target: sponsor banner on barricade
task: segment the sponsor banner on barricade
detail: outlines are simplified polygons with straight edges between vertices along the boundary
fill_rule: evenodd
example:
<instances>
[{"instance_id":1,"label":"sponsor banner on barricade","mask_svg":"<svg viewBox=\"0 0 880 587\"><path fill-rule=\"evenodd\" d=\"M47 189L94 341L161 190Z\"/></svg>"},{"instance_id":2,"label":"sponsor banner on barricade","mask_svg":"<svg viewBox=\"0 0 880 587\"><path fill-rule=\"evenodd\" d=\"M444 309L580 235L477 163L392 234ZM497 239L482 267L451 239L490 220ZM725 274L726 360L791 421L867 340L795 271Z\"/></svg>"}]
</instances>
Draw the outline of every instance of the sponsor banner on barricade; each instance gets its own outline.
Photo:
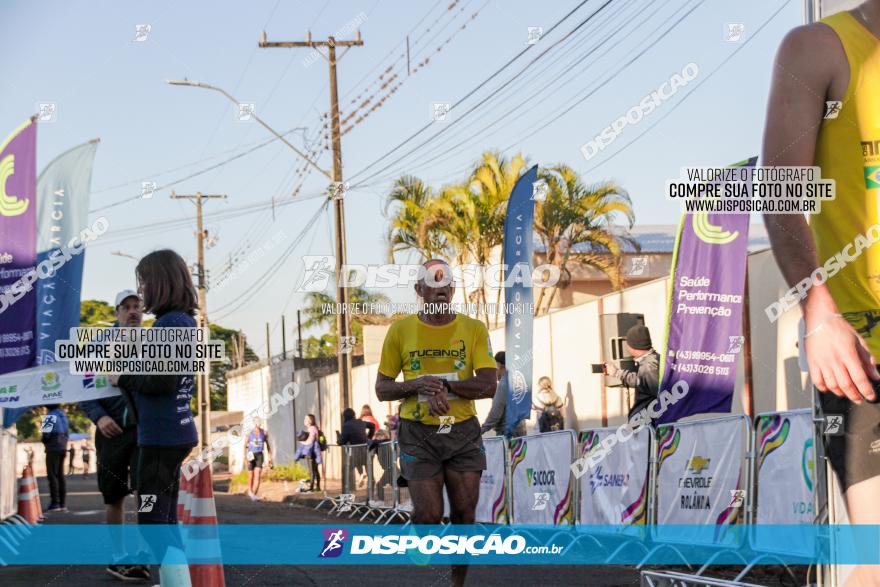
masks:
<instances>
[{"instance_id":1,"label":"sponsor banner on barricade","mask_svg":"<svg viewBox=\"0 0 880 587\"><path fill-rule=\"evenodd\" d=\"M119 389L110 385L109 378L103 375L88 375L70 374L67 363L51 363L44 365L0 375L0 405L5 408L52 404L71 403L120 395Z\"/></svg>"},{"instance_id":2,"label":"sponsor banner on barricade","mask_svg":"<svg viewBox=\"0 0 880 587\"><path fill-rule=\"evenodd\" d=\"M648 520L648 502L649 456L652 428L643 427L625 442L618 443L598 464L590 468L580 478L580 510L579 523L583 525L607 525L615 527L646 524ZM584 458L597 449L605 438L617 433L617 427L581 431L578 436L579 455Z\"/></svg>"},{"instance_id":3,"label":"sponsor banner on barricade","mask_svg":"<svg viewBox=\"0 0 880 587\"><path fill-rule=\"evenodd\" d=\"M513 509L513 524L541 524L562 525L573 524L575 511L573 500L575 483L570 469L574 436L571 431L560 431L511 439L510 468Z\"/></svg>"},{"instance_id":4,"label":"sponsor banner on barricade","mask_svg":"<svg viewBox=\"0 0 880 587\"><path fill-rule=\"evenodd\" d=\"M476 521L482 523L489 523L506 524L508 520L508 488L506 474L506 453L505 449L506 439L502 437L483 438L487 464L487 468L482 472L480 484L480 494L476 510Z\"/></svg>"},{"instance_id":5,"label":"sponsor banner on barricade","mask_svg":"<svg viewBox=\"0 0 880 587\"><path fill-rule=\"evenodd\" d=\"M753 547L758 551L775 553L780 552L812 556L816 545L807 534L793 542L780 543L774 539L772 530L761 526L780 524L813 524L815 520L815 494L816 468L814 430L811 409L786 412L762 414L756 418L755 436L756 504L756 531L753 537Z\"/></svg>"},{"instance_id":6,"label":"sponsor banner on barricade","mask_svg":"<svg viewBox=\"0 0 880 587\"><path fill-rule=\"evenodd\" d=\"M684 535L679 531L674 529L674 525L714 525L710 544L721 546L734 546L741 543L744 536L740 529L747 505L745 489L746 485L744 462L746 451L744 428L748 421L744 416L733 416L659 426L657 433L657 518L656 537L657 541L680 542ZM705 541L707 534L691 537L687 542Z\"/></svg>"}]
</instances>

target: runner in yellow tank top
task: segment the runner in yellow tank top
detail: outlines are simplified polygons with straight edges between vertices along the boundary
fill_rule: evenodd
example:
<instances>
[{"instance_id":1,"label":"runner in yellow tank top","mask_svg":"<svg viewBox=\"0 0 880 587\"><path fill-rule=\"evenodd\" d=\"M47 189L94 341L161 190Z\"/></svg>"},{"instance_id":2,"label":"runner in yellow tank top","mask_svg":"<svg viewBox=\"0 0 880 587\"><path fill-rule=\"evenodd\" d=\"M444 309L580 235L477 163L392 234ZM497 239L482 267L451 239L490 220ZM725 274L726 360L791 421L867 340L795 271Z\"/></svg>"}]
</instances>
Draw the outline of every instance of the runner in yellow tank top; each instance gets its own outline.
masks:
<instances>
[{"instance_id":1,"label":"runner in yellow tank top","mask_svg":"<svg viewBox=\"0 0 880 587\"><path fill-rule=\"evenodd\" d=\"M775 60L762 153L762 166L821 166L822 176L836 181L836 200L823 203L821 212L806 219L800 215L764 215L776 259L790 287L796 285L838 254L843 268L825 283L813 283L801 303L807 336L803 339L812 383L820 390L823 413L844 415L844 435L827 437L827 453L844 489L851 524L880 524L880 411L875 386L880 377L874 359L880 356L880 253L878 218L880 148L880 0L869 0L852 11L832 15L821 22L791 30L782 43ZM859 565L846 585L880 585L880 568Z\"/></svg>"},{"instance_id":2,"label":"runner in yellow tank top","mask_svg":"<svg viewBox=\"0 0 880 587\"><path fill-rule=\"evenodd\" d=\"M412 524L439 524L444 513L443 490L445 485L450 503L450 521L455 524L473 524L479 495L481 473L486 467L486 459L473 400L493 397L496 386L496 370L485 324L445 308L437 312L421 312L394 323L386 334L376 381L377 398L382 401L401 400L398 440L401 475L408 486L413 505ZM451 304L453 298L452 271L444 261L433 259L423 264L424 274L415 287L416 294L431 308ZM455 585L463 585L467 570L465 565L453 565L452 578ZM404 382L394 381L402 370Z\"/></svg>"},{"instance_id":3,"label":"runner in yellow tank top","mask_svg":"<svg viewBox=\"0 0 880 587\"><path fill-rule=\"evenodd\" d=\"M878 197L880 193L880 65L880 41L850 12L840 12L821 21L833 29L841 43L847 59L850 79L835 118L831 117L838 106L832 102L828 118L823 119L816 142L815 164L821 167L823 177L835 179L837 197L834 203L823 207L822 214L810 215L809 222L816 244L819 261L824 261L842 252L846 263L835 278L829 280L828 287L839 309L856 328L875 357L880 357L880 296L880 247L868 245L879 236L869 229L878 223Z\"/></svg>"}]
</instances>

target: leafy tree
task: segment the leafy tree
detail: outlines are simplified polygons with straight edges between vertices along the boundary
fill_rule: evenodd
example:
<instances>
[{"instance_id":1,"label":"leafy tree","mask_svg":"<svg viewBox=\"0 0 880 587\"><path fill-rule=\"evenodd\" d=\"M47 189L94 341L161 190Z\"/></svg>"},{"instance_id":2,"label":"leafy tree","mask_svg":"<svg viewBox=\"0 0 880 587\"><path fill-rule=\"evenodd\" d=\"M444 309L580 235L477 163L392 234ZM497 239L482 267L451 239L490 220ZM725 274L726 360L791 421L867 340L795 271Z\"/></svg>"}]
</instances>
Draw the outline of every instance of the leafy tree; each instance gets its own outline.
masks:
<instances>
[{"instance_id":1,"label":"leafy tree","mask_svg":"<svg viewBox=\"0 0 880 587\"><path fill-rule=\"evenodd\" d=\"M311 336L303 340L303 354L304 358L320 358L335 357L337 354L336 336L334 332L333 334L324 334L319 337Z\"/></svg>"},{"instance_id":2,"label":"leafy tree","mask_svg":"<svg viewBox=\"0 0 880 587\"><path fill-rule=\"evenodd\" d=\"M324 292L310 292L307 297L304 311L305 319L302 325L307 328L322 326L327 328L327 332L319 338L312 336L303 341L304 347L303 352L305 357L311 357L337 356L336 319L336 314L324 311L326 305L336 306L336 298ZM390 317L373 313L350 313L351 323L351 333L356 339L353 355L363 355L363 325L368 324L386 324L392 321ZM348 291L349 303L365 305L374 304L388 304L391 300L384 294L373 292L361 287L349 287Z\"/></svg>"},{"instance_id":3,"label":"leafy tree","mask_svg":"<svg viewBox=\"0 0 880 587\"><path fill-rule=\"evenodd\" d=\"M388 254L390 262L394 263L397 253L413 251L417 252L423 261L445 251L448 247L444 232L437 230L423 232L426 219L430 212L431 203L437 199L433 190L418 178L411 176L403 176L395 181L386 200L385 212L388 216L391 208L395 207L394 214L389 216L389 229L386 237L389 245Z\"/></svg>"},{"instance_id":4,"label":"leafy tree","mask_svg":"<svg viewBox=\"0 0 880 587\"><path fill-rule=\"evenodd\" d=\"M110 326L116 319L114 308L106 302L99 300L85 300L81 302L80 322L80 326Z\"/></svg>"},{"instance_id":5,"label":"leafy tree","mask_svg":"<svg viewBox=\"0 0 880 587\"><path fill-rule=\"evenodd\" d=\"M630 197L622 187L612 182L604 182L587 186L573 169L565 165L559 165L542 171L540 177L547 183L549 190L544 202L536 202L535 219L535 229L544 244L548 262L560 268L560 281L552 289L543 311L548 311L558 290L567 288L572 281L569 266L572 262L596 268L606 274L615 288L623 287L621 264L622 255L626 244L638 251L638 243L626 233L633 225L635 218ZM541 311L543 301L548 288L541 288L535 307L536 314ZM581 250L576 254L572 253L574 247L580 245ZM622 226L617 222L622 218L626 225Z\"/></svg>"}]
</instances>

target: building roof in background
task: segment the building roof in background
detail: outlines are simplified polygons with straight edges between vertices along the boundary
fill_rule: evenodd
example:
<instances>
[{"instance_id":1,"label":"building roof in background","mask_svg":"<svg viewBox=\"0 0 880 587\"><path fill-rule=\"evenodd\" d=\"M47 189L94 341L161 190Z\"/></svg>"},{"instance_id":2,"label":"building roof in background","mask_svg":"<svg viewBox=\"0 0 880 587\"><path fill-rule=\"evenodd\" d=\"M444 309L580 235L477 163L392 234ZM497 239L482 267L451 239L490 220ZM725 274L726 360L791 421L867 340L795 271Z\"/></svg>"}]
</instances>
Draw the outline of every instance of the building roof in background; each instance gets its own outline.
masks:
<instances>
[{"instance_id":1,"label":"building roof in background","mask_svg":"<svg viewBox=\"0 0 880 587\"><path fill-rule=\"evenodd\" d=\"M677 229L677 225L645 225L635 225L629 233L641 247L641 253L673 253ZM770 248L770 244L764 224L751 224L749 228L749 240L748 251L753 252ZM583 243L574 247L574 252L588 252L592 250L589 244ZM543 253L545 248L536 234L534 249L536 253ZM630 247L626 247L626 252L636 252Z\"/></svg>"}]
</instances>

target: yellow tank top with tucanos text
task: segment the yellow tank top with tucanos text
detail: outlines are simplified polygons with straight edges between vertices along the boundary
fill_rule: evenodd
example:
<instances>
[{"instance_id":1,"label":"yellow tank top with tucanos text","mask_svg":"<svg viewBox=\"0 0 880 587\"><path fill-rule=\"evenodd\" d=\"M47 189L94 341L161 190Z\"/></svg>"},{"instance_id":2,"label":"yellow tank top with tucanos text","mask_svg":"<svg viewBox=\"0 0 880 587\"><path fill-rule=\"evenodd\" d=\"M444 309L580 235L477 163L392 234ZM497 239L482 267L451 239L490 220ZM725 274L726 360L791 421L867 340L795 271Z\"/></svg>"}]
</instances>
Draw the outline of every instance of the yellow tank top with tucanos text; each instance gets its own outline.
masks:
<instances>
[{"instance_id":1,"label":"yellow tank top with tucanos text","mask_svg":"<svg viewBox=\"0 0 880 587\"><path fill-rule=\"evenodd\" d=\"M841 42L849 65L849 82L841 104L827 102L816 145L815 165L821 167L822 177L836 180L836 199L822 203L821 213L808 215L808 219L816 245L820 265L837 264L839 269L826 283L840 311L866 341L875 358L880 359L880 286L880 229L878 225L878 199L880 195L880 40L849 12L841 12L820 21L835 31Z\"/></svg>"},{"instance_id":2,"label":"yellow tank top with tucanos text","mask_svg":"<svg viewBox=\"0 0 880 587\"><path fill-rule=\"evenodd\" d=\"M415 315L410 315L391 324L384 340L378 372L394 380L402 371L404 382L428 375L452 381L460 381L472 378L477 370L483 368L496 368L487 329L483 322L458 313L451 323L439 326L424 323ZM413 395L402 401L399 417L431 425L441 425L440 419L429 414L427 396ZM476 408L473 400L449 396L450 409L447 415L452 417L451 424L460 423L476 415Z\"/></svg>"}]
</instances>

